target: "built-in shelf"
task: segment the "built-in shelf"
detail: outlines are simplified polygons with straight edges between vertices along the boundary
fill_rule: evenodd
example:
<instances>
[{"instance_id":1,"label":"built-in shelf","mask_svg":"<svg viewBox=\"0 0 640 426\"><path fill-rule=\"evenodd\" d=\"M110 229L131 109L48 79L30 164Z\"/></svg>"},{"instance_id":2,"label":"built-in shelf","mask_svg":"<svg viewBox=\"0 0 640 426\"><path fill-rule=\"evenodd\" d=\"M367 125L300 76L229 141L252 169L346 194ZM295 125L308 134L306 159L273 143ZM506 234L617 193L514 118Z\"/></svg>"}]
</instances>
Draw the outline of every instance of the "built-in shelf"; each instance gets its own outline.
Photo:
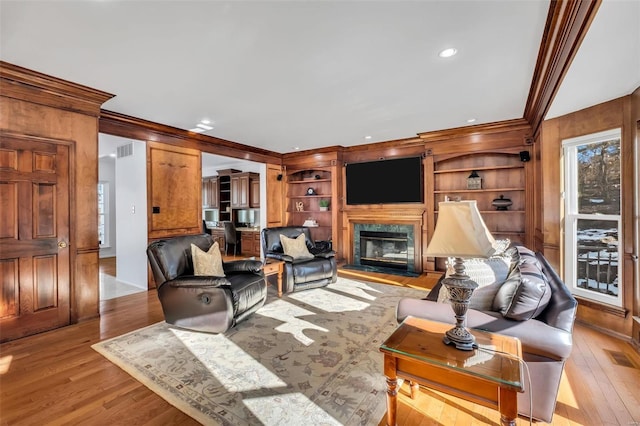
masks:
<instances>
[{"instance_id":1,"label":"built-in shelf","mask_svg":"<svg viewBox=\"0 0 640 426\"><path fill-rule=\"evenodd\" d=\"M494 188L472 189L462 189L440 190L435 190L434 192L435 194L460 193L469 193L492 192L498 192L519 191L523 191L526 189L522 187L516 187L512 188Z\"/></svg>"},{"instance_id":2,"label":"built-in shelf","mask_svg":"<svg viewBox=\"0 0 640 426\"><path fill-rule=\"evenodd\" d=\"M291 226L302 226L307 219L312 218L320 225L311 228L311 235L314 240L329 240L334 238L333 215L331 209L324 211L319 210L321 200L329 200L332 206L336 201L332 193L334 167L319 167L307 169L289 170L286 177L287 191L287 224ZM307 195L308 188L312 188L315 194ZM302 206L303 210L298 210L298 206ZM319 175L319 179L314 178Z\"/></svg>"},{"instance_id":3,"label":"built-in shelf","mask_svg":"<svg viewBox=\"0 0 640 426\"><path fill-rule=\"evenodd\" d=\"M486 166L468 167L451 169L447 169L435 170L433 174L447 173L466 172L487 170L510 169L523 168L525 165L503 165L501 166Z\"/></svg>"},{"instance_id":4,"label":"built-in shelf","mask_svg":"<svg viewBox=\"0 0 640 426\"><path fill-rule=\"evenodd\" d=\"M287 183L292 184L308 184L322 182L331 182L331 179L308 179L306 180L300 180L290 181Z\"/></svg>"}]
</instances>

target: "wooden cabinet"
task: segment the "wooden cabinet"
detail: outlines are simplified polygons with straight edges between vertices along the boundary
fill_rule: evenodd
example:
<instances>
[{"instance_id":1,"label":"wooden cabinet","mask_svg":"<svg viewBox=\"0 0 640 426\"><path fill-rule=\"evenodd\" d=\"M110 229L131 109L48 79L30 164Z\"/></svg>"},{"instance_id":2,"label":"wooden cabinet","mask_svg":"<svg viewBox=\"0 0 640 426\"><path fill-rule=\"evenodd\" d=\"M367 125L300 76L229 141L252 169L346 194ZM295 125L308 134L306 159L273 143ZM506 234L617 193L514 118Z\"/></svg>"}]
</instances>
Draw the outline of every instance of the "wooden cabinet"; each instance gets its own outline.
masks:
<instances>
[{"instance_id":1,"label":"wooden cabinet","mask_svg":"<svg viewBox=\"0 0 640 426\"><path fill-rule=\"evenodd\" d=\"M212 236L214 243L218 242L221 253L224 253L225 244L225 240L224 229L222 228L214 228L209 230Z\"/></svg>"},{"instance_id":2,"label":"wooden cabinet","mask_svg":"<svg viewBox=\"0 0 640 426\"><path fill-rule=\"evenodd\" d=\"M250 197L249 204L251 208L256 208L260 207L260 182L259 177L255 177L250 179Z\"/></svg>"},{"instance_id":3,"label":"wooden cabinet","mask_svg":"<svg viewBox=\"0 0 640 426\"><path fill-rule=\"evenodd\" d=\"M219 208L219 196L218 181L217 177L208 177L203 179L202 184L202 203L204 208Z\"/></svg>"},{"instance_id":4,"label":"wooden cabinet","mask_svg":"<svg viewBox=\"0 0 640 426\"><path fill-rule=\"evenodd\" d=\"M528 235L527 223L527 216L531 211L530 201L527 195L527 182L526 163L521 161L519 152L513 151L503 152L482 152L453 156L444 156L434 158L433 167L433 176L431 196L432 208L435 217L434 224L437 219L439 202L449 200L476 200L483 219L494 237L498 239L508 238L513 241L525 243ZM477 189L469 189L467 182L469 177L474 170L481 179L481 187ZM500 197L511 200L512 204L505 209L499 209L491 203Z\"/></svg>"},{"instance_id":5,"label":"wooden cabinet","mask_svg":"<svg viewBox=\"0 0 640 426\"><path fill-rule=\"evenodd\" d=\"M242 230L241 233L241 242L242 254L245 256L251 256L260 257L260 232L254 230L246 231Z\"/></svg>"},{"instance_id":6,"label":"wooden cabinet","mask_svg":"<svg viewBox=\"0 0 640 426\"><path fill-rule=\"evenodd\" d=\"M333 226L332 206L334 198L332 191L332 172L330 168L324 169L311 169L290 171L287 175L287 225L292 226L302 226L308 219L317 222L317 227L311 227L311 234L314 240L332 240ZM323 201L329 202L329 207L325 209L320 207Z\"/></svg>"},{"instance_id":7,"label":"wooden cabinet","mask_svg":"<svg viewBox=\"0 0 640 426\"><path fill-rule=\"evenodd\" d=\"M251 187L250 181L253 179L257 179L258 175L254 173L239 173L231 176L231 208L247 208L251 207ZM259 198L259 189L258 191L258 200Z\"/></svg>"}]
</instances>

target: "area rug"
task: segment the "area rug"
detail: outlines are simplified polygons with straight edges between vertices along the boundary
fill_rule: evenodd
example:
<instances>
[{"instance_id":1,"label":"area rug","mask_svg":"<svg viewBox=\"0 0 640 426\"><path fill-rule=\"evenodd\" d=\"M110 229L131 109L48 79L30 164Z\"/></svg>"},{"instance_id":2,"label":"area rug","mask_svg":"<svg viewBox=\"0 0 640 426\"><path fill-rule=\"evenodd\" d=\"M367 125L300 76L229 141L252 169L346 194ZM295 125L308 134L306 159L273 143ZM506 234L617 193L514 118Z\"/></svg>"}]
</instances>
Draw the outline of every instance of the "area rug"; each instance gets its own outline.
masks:
<instances>
[{"instance_id":1,"label":"area rug","mask_svg":"<svg viewBox=\"0 0 640 426\"><path fill-rule=\"evenodd\" d=\"M289 294L279 298L270 292L266 304L248 319L226 333L218 335L194 332L176 328L162 322L92 345L94 349L173 405L202 424L219 425L377 425L386 411L386 388L380 344L396 329L395 310L398 300L403 297L425 298L425 291L388 285L369 283L340 278L337 283L321 288Z\"/></svg>"}]
</instances>

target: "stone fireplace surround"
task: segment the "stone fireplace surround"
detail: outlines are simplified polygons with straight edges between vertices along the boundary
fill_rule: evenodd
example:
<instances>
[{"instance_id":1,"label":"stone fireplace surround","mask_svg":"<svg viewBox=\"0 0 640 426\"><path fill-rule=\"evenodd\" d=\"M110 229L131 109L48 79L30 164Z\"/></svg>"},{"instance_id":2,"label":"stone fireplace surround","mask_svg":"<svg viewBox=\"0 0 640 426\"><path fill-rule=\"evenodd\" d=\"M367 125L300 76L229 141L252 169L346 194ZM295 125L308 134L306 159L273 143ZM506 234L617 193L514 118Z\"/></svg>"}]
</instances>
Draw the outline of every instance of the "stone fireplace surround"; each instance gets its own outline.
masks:
<instances>
[{"instance_id":1,"label":"stone fireplace surround","mask_svg":"<svg viewBox=\"0 0 640 426\"><path fill-rule=\"evenodd\" d=\"M361 230L378 231L385 229L389 232L405 232L409 235L408 252L408 267L407 271L419 274L423 272L422 250L423 228L425 210L408 208L403 210L389 210L345 211L346 239L344 249L346 263L352 265L356 264L356 255L359 255L359 247L356 247L356 233Z\"/></svg>"}]
</instances>

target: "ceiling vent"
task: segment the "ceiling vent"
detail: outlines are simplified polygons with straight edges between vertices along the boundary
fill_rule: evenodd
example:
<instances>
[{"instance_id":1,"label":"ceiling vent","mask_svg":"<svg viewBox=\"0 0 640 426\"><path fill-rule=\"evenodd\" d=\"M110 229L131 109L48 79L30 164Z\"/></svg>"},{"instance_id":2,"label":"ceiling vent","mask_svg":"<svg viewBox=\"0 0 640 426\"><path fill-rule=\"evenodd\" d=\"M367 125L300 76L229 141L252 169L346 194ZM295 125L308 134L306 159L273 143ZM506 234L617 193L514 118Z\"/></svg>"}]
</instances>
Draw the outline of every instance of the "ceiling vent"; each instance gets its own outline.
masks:
<instances>
[{"instance_id":1,"label":"ceiling vent","mask_svg":"<svg viewBox=\"0 0 640 426\"><path fill-rule=\"evenodd\" d=\"M123 145L117 147L117 158L121 158L131 156L133 155L133 142Z\"/></svg>"}]
</instances>

